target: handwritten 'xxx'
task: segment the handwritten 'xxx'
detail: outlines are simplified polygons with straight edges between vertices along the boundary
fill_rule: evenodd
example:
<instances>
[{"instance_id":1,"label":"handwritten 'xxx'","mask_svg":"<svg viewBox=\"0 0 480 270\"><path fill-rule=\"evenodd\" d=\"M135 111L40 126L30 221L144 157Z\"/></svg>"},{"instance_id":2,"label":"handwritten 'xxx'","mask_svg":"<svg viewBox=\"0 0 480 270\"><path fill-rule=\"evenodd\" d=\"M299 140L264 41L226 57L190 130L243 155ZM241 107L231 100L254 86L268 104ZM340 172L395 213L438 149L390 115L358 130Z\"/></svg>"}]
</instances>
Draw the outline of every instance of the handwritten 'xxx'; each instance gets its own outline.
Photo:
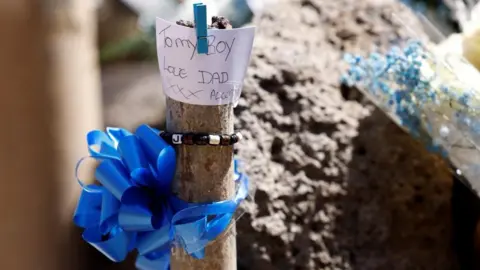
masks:
<instances>
[{"instance_id":1,"label":"handwritten 'xxx'","mask_svg":"<svg viewBox=\"0 0 480 270\"><path fill-rule=\"evenodd\" d=\"M173 89L173 92L176 94L181 93L184 98L188 100L193 97L197 99L199 99L200 98L196 95L199 93L203 91L203 90L194 91L194 92L190 90L186 90L178 85L179 84L175 84L168 87L167 90ZM189 93L186 93L187 92Z\"/></svg>"}]
</instances>

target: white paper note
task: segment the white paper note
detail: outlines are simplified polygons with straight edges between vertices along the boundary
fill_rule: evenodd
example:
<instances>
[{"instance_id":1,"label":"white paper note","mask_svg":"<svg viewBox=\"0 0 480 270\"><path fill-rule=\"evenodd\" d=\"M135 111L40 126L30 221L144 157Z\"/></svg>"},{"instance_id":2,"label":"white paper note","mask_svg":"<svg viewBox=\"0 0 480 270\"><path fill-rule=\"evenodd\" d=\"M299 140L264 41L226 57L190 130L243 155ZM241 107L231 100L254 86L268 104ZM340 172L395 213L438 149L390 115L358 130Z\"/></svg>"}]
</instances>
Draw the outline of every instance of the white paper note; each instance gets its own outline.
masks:
<instances>
[{"instance_id":1,"label":"white paper note","mask_svg":"<svg viewBox=\"0 0 480 270\"><path fill-rule=\"evenodd\" d=\"M208 54L197 54L197 41L195 29L182 26L157 18L156 26L158 59L164 93L171 98L186 103L198 105L220 105L232 103L237 103L240 96L245 75L250 59L255 32L255 27L228 30L208 29Z\"/></svg>"}]
</instances>

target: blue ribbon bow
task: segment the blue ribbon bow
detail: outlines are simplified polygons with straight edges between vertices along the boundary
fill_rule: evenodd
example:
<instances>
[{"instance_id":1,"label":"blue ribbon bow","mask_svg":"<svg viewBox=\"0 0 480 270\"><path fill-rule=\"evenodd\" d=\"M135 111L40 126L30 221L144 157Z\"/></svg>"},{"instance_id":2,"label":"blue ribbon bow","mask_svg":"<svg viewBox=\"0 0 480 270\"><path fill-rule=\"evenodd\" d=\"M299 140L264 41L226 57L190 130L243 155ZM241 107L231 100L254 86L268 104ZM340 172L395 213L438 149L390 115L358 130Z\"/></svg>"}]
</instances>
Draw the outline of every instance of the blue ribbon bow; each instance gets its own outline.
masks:
<instances>
[{"instance_id":1,"label":"blue ribbon bow","mask_svg":"<svg viewBox=\"0 0 480 270\"><path fill-rule=\"evenodd\" d=\"M170 261L170 250L173 245L181 245L189 255L199 259L204 258L204 247L228 227L239 204L248 194L248 178L243 174L238 172L238 161L234 160L235 180L240 186L233 200L209 203L187 203L172 194L170 186L175 173L176 163L175 149L158 136L159 131L142 124L134 134L119 128L107 128L106 132L95 130L88 133L87 140L90 156L100 162L95 172L95 177L102 185L85 185L79 180L82 190L73 219L76 225L84 228L83 238L114 262L122 262L132 250L137 249L139 255L136 262L136 268L143 270L169 269ZM77 166L77 171L80 164L83 158Z\"/></svg>"}]
</instances>

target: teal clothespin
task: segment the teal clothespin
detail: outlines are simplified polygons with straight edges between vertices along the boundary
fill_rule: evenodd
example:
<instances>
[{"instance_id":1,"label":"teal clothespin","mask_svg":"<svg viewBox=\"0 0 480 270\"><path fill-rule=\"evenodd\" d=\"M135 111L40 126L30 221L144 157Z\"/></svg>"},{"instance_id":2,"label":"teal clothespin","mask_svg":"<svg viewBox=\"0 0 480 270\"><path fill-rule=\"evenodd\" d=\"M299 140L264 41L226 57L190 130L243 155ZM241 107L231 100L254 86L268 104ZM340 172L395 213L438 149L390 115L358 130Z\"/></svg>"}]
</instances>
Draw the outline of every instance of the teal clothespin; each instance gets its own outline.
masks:
<instances>
[{"instance_id":1,"label":"teal clothespin","mask_svg":"<svg viewBox=\"0 0 480 270\"><path fill-rule=\"evenodd\" d=\"M198 54L207 54L208 52L207 28L207 6L202 3L197 3L193 5L194 7L194 14L195 26L197 38L197 50Z\"/></svg>"}]
</instances>

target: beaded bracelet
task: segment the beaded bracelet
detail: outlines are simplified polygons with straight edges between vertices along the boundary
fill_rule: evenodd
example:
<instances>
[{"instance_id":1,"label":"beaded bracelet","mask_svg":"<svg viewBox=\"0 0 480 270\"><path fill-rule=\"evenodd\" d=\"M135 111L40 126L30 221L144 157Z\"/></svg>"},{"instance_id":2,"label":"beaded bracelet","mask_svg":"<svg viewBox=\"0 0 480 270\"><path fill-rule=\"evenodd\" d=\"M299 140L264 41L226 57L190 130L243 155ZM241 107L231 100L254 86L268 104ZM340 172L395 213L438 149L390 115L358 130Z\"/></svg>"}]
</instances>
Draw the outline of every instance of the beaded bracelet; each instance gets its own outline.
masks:
<instances>
[{"instance_id":1,"label":"beaded bracelet","mask_svg":"<svg viewBox=\"0 0 480 270\"><path fill-rule=\"evenodd\" d=\"M242 139L242 135L237 132L231 135L225 134L219 134L197 133L172 133L163 131L158 134L168 143L175 145L200 145L223 146L227 146L232 145L238 142Z\"/></svg>"}]
</instances>

